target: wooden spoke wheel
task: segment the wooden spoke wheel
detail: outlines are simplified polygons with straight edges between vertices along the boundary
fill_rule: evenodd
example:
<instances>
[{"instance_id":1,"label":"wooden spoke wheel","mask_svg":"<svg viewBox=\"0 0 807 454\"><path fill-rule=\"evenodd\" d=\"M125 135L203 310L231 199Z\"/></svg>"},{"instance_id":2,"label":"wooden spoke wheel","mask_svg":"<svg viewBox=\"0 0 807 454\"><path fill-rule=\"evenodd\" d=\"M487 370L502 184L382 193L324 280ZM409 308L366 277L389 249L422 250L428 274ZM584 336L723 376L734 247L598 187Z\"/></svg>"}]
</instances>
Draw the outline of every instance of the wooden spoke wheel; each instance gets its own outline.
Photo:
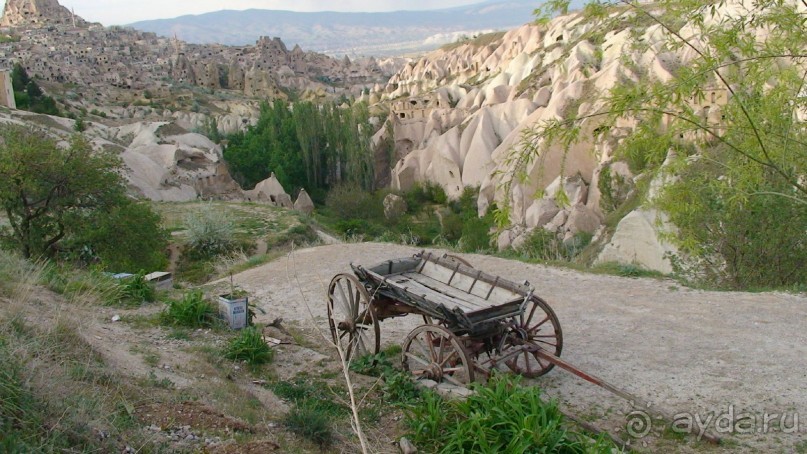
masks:
<instances>
[{"instance_id":1,"label":"wooden spoke wheel","mask_svg":"<svg viewBox=\"0 0 807 454\"><path fill-rule=\"evenodd\" d=\"M511 371L526 377L532 378L547 374L555 365L538 356L535 352L539 349L558 357L561 355L563 341L561 328L557 316L548 304L538 296L533 296L526 305L524 313L508 321L510 325L508 332L502 339L502 344L500 348L500 357L504 359L503 364Z\"/></svg>"},{"instance_id":2,"label":"wooden spoke wheel","mask_svg":"<svg viewBox=\"0 0 807 454\"><path fill-rule=\"evenodd\" d=\"M350 274L338 274L331 280L328 290L328 318L333 341L340 345L347 360L371 354L378 354L380 347L380 328L374 309L371 304L371 297L365 288L356 277Z\"/></svg>"},{"instance_id":3,"label":"wooden spoke wheel","mask_svg":"<svg viewBox=\"0 0 807 454\"><path fill-rule=\"evenodd\" d=\"M458 256L451 254L445 254L444 253L443 258L453 263L459 263L470 268L474 267L466 260Z\"/></svg>"},{"instance_id":4,"label":"wooden spoke wheel","mask_svg":"<svg viewBox=\"0 0 807 454\"><path fill-rule=\"evenodd\" d=\"M474 374L470 359L460 340L449 330L433 323L416 327L407 337L403 346L402 364L404 369L411 372L418 379L429 379L439 383L448 383L458 386L464 386L474 380Z\"/></svg>"}]
</instances>

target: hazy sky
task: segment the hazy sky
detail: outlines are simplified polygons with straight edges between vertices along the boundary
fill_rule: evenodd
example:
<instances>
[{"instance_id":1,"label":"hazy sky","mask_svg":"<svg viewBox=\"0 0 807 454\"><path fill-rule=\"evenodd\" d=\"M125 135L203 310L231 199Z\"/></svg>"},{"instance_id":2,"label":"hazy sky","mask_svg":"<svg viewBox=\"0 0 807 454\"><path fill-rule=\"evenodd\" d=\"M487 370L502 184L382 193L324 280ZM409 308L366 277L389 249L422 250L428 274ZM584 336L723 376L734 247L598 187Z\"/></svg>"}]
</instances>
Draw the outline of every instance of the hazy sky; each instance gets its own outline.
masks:
<instances>
[{"instance_id":1,"label":"hazy sky","mask_svg":"<svg viewBox=\"0 0 807 454\"><path fill-rule=\"evenodd\" d=\"M120 25L148 19L169 18L189 14L198 14L225 9L243 10L251 8L302 11L364 11L368 12L405 10L436 9L479 3L483 0L337 0L297 0L293 1L283 0L113 0L60 0L61 4L85 19L94 22L100 22L105 25ZM6 0L0 0L4 7Z\"/></svg>"}]
</instances>

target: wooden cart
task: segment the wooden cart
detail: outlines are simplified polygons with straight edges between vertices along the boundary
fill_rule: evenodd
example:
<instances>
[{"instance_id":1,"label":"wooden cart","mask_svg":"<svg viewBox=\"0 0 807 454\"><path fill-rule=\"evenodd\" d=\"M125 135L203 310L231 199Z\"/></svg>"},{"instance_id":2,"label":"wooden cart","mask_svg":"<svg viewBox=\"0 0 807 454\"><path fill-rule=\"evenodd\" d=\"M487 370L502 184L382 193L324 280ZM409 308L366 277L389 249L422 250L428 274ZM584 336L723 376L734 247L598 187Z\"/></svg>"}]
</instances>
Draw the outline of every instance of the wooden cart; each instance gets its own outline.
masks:
<instances>
[{"instance_id":1,"label":"wooden cart","mask_svg":"<svg viewBox=\"0 0 807 454\"><path fill-rule=\"evenodd\" d=\"M546 357L560 357L563 341L561 328L556 315L547 303L535 294L528 282L520 284L477 270L458 257L422 252L411 257L389 260L371 267L351 265L354 274L339 274L331 280L328 290L328 316L333 340L341 344L348 358L378 353L380 346L380 321L412 314L422 316L423 324L412 330L403 342L402 366L417 377L460 385L468 383L479 377L487 377L494 369L509 371L529 377L537 377L550 371L556 365Z\"/></svg>"}]
</instances>

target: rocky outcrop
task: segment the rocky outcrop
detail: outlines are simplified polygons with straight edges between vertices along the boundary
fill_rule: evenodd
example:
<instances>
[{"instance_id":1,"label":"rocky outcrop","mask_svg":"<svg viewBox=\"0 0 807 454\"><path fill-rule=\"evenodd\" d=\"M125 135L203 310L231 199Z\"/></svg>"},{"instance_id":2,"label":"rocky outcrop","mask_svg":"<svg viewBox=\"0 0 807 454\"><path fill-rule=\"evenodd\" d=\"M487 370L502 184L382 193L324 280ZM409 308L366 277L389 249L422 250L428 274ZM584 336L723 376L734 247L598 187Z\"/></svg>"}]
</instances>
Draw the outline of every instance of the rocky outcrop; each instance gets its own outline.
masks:
<instances>
[{"instance_id":1,"label":"rocky outcrop","mask_svg":"<svg viewBox=\"0 0 807 454\"><path fill-rule=\"evenodd\" d=\"M305 214L309 215L313 213L315 207L312 200L305 190L306 189L301 189L296 201L294 203L294 210L298 211Z\"/></svg>"},{"instance_id":2,"label":"rocky outcrop","mask_svg":"<svg viewBox=\"0 0 807 454\"><path fill-rule=\"evenodd\" d=\"M635 264L647 269L667 274L672 273L673 269L670 259L670 255L678 251L673 246L661 238L661 233L668 233L672 227L665 223L663 214L655 210L643 209L631 212L620 221L610 241L596 259L595 264L613 262L625 264Z\"/></svg>"},{"instance_id":3,"label":"rocky outcrop","mask_svg":"<svg viewBox=\"0 0 807 454\"><path fill-rule=\"evenodd\" d=\"M260 182L252 190L244 191L248 201L268 203L281 207L288 208L294 208L290 197L286 192L274 173L272 173L270 177Z\"/></svg>"},{"instance_id":4,"label":"rocky outcrop","mask_svg":"<svg viewBox=\"0 0 807 454\"><path fill-rule=\"evenodd\" d=\"M113 129L110 133L120 137L134 137L121 155L127 170L126 177L133 192L148 199L159 201L187 201L202 198L226 200L244 200L243 191L231 177L226 167L221 160L221 148L202 135L193 133L166 136L158 135L160 130L166 123L137 123Z\"/></svg>"},{"instance_id":5,"label":"rocky outcrop","mask_svg":"<svg viewBox=\"0 0 807 454\"><path fill-rule=\"evenodd\" d=\"M405 214L408 208L404 198L395 194L388 194L383 200L384 214L385 218L389 220L396 220Z\"/></svg>"},{"instance_id":6,"label":"rocky outcrop","mask_svg":"<svg viewBox=\"0 0 807 454\"><path fill-rule=\"evenodd\" d=\"M541 136L527 134L538 126L556 120L590 115L602 107L600 97L622 81L650 78L665 81L671 77L670 68L686 63L693 56L683 49L679 54L659 52L665 37L659 24L635 30L603 30L597 41L586 38L596 25L578 12L556 18L546 25L526 25L484 45L470 43L436 51L408 65L391 78L387 86L373 94L391 103L389 126L393 127L396 163L391 174L392 187L405 190L415 183L427 180L442 186L450 198L458 197L465 186L480 186L478 206L481 216L494 204L508 207L512 228L499 235L499 248L510 247L539 227L554 232L564 241L601 232L605 213L622 203L635 188L634 177L624 162L618 162L613 152L636 125L628 119L605 131L595 118L579 122L581 140L567 147L563 144L545 143ZM620 241L628 239L620 233L605 256L619 250L657 268L666 246L646 246L656 262L635 253ZM716 90L705 105L695 106L696 111L719 117L718 107L726 103L726 92ZM627 220L618 233L628 231L646 216L639 212ZM647 51L639 51L631 44L641 42ZM604 196L600 191L602 178L608 191Z\"/></svg>"},{"instance_id":7,"label":"rocky outcrop","mask_svg":"<svg viewBox=\"0 0 807 454\"><path fill-rule=\"evenodd\" d=\"M87 22L59 4L58 0L7 0L3 12L2 20L0 18L0 26L7 27L42 27L50 25L68 25L82 27L88 26Z\"/></svg>"}]
</instances>

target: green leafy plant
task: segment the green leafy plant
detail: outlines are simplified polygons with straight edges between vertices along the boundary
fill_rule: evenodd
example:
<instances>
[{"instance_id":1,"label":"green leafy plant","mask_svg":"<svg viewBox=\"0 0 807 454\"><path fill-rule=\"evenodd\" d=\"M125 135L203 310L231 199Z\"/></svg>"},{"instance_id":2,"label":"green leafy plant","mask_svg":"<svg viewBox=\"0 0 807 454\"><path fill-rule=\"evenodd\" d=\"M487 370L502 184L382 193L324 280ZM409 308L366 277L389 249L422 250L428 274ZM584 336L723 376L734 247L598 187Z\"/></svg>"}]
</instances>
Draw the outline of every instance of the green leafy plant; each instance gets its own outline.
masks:
<instances>
[{"instance_id":1,"label":"green leafy plant","mask_svg":"<svg viewBox=\"0 0 807 454\"><path fill-rule=\"evenodd\" d=\"M215 324L217 315L216 310L213 305L204 299L204 294L200 291L194 291L185 294L181 300L177 301L169 301L166 308L161 314L160 318L162 323L169 326L178 326L192 328L209 327Z\"/></svg>"},{"instance_id":2,"label":"green leafy plant","mask_svg":"<svg viewBox=\"0 0 807 454\"><path fill-rule=\"evenodd\" d=\"M294 405L286 415L283 420L286 427L293 432L323 447L329 446L333 440L333 430L328 415L314 408L307 406Z\"/></svg>"},{"instance_id":3,"label":"green leafy plant","mask_svg":"<svg viewBox=\"0 0 807 454\"><path fill-rule=\"evenodd\" d=\"M664 176L663 185L648 205L664 211L679 231L667 237L680 251L674 262L678 272L698 283L732 289L791 286L803 282L807 251L803 240L807 201L807 153L804 120L807 99L804 95L804 43L807 38L802 2L756 1L740 14L726 2L663 0L650 3L622 0L588 2L581 17L592 25L590 34L629 27L633 31L632 52L650 53L666 63L670 77L651 77L631 59L629 51L623 54L622 66L633 73L600 97L602 108L543 123L527 131L511 161L522 170L540 160L547 148L559 146L568 151L578 140L591 138L586 129L594 125L596 131L610 131L624 119L639 125L621 141L615 155L627 162L633 172ZM551 0L542 7L542 21L569 10L569 0ZM655 27L660 37L652 45L640 35ZM617 204L606 199L617 212Z\"/></svg>"},{"instance_id":4,"label":"green leafy plant","mask_svg":"<svg viewBox=\"0 0 807 454\"><path fill-rule=\"evenodd\" d=\"M257 327L251 326L242 330L235 338L231 340L224 352L225 357L232 360L243 361L253 366L259 365L271 362L274 356L274 352L265 341L261 333Z\"/></svg>"},{"instance_id":5,"label":"green leafy plant","mask_svg":"<svg viewBox=\"0 0 807 454\"><path fill-rule=\"evenodd\" d=\"M459 452L507 452L529 453L550 452L579 453L612 453L613 446L602 438L591 441L587 436L568 430L556 402L542 401L540 390L534 387L521 387L519 377L505 376L495 376L485 385L474 386L474 393L465 400L445 401L432 392L427 393L422 400L407 413L406 421L413 442L418 446L427 446L436 452L444 453Z\"/></svg>"},{"instance_id":6,"label":"green leafy plant","mask_svg":"<svg viewBox=\"0 0 807 454\"><path fill-rule=\"evenodd\" d=\"M121 285L123 298L138 304L144 302L154 302L156 298L156 293L155 289L145 278L145 272L141 270L140 272L124 280Z\"/></svg>"}]
</instances>

